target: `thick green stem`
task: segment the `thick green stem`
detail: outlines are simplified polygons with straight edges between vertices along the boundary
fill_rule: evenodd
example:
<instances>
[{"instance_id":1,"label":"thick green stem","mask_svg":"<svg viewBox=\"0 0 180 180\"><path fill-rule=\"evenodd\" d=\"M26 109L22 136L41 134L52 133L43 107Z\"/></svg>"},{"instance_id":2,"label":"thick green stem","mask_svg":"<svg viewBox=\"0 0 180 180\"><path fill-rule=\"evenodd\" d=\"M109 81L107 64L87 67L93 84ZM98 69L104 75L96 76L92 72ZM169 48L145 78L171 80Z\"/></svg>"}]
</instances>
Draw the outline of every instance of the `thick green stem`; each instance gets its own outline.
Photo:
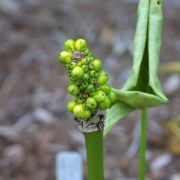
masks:
<instances>
[{"instance_id":1,"label":"thick green stem","mask_svg":"<svg viewBox=\"0 0 180 180\"><path fill-rule=\"evenodd\" d=\"M104 180L104 171L103 154L103 131L98 131L96 132L84 133L86 146L87 158L87 164L88 176L88 180Z\"/></svg>"},{"instance_id":2,"label":"thick green stem","mask_svg":"<svg viewBox=\"0 0 180 180\"><path fill-rule=\"evenodd\" d=\"M142 109L141 116L141 130L140 139L139 156L139 180L145 180L146 176L146 153L147 137L147 111L144 107L144 109Z\"/></svg>"}]
</instances>

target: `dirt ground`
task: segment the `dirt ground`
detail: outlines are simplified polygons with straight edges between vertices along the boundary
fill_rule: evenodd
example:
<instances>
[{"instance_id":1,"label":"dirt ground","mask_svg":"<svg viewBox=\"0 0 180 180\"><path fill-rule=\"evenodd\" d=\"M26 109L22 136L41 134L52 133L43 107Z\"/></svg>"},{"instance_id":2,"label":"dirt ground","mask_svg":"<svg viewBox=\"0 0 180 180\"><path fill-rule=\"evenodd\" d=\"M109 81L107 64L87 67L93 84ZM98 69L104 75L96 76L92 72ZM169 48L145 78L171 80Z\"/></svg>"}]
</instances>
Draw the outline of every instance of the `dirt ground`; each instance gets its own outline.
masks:
<instances>
[{"instance_id":1,"label":"dirt ground","mask_svg":"<svg viewBox=\"0 0 180 180\"><path fill-rule=\"evenodd\" d=\"M52 0L0 0L0 180L51 180L55 179L55 157L56 153L66 151L78 151L85 160L85 153L84 140L82 134L78 131L77 124L73 121L73 117L67 111L65 106L70 97L67 93L67 79L64 68L57 60L58 52L63 49L63 42L68 38L74 38L83 37L87 39L90 47L96 57L100 58L104 61L105 69L111 74L110 83L116 87L122 87L125 81L128 77L131 66L131 61L133 34L135 29L137 4L137 0L115 0L111 1L105 0ZM169 104L154 108L149 111L149 123L147 160L148 162L148 178L151 180L180 180L180 138L179 134L180 130L180 74L173 72L167 73L160 70L160 79L163 85L164 91L170 100ZM136 179L137 173L138 123L139 112L133 112L114 128L110 133L105 140L105 172L106 180L128 180ZM160 61L160 67L171 61L180 61L180 4L179 0L165 0L164 11L164 19L163 42Z\"/></svg>"}]
</instances>

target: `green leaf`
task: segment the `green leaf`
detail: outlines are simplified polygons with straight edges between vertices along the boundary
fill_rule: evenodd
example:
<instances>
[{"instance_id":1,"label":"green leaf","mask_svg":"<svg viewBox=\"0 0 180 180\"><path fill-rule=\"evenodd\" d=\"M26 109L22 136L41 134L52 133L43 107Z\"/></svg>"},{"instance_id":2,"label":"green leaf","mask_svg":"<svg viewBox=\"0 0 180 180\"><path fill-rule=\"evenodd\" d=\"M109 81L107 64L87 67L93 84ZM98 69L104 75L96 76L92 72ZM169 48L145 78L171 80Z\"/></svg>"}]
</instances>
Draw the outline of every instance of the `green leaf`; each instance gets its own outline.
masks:
<instances>
[{"instance_id":1,"label":"green leaf","mask_svg":"<svg viewBox=\"0 0 180 180\"><path fill-rule=\"evenodd\" d=\"M163 16L162 15L162 0L140 0L138 8L138 19L137 24L134 41L133 58L133 64L130 76L125 84L122 89L114 89L114 91L117 95L121 105L118 109L115 105L110 109L111 113L115 113L119 115L119 118L116 115L116 119L111 118L107 112L107 115L105 128L105 132L107 132L112 128L112 124L114 125L120 118L124 117L124 111L121 111L122 106L123 103L135 109L140 108L147 108L157 106L168 102L167 98L164 95L161 88L160 82L158 78L158 70L159 60L161 41L161 32ZM119 113L116 112L119 111Z\"/></svg>"},{"instance_id":2,"label":"green leaf","mask_svg":"<svg viewBox=\"0 0 180 180\"><path fill-rule=\"evenodd\" d=\"M159 58L161 42L161 30L163 17L162 14L162 1L158 0L141 0L139 5L138 12L138 20L134 42L133 61L133 65L130 77L124 87L120 90L115 90L119 97L119 100L124 102L136 108L150 107L157 106L164 103L167 103L167 99L164 95L162 91L160 83L158 77L158 70Z\"/></svg>"},{"instance_id":3,"label":"green leaf","mask_svg":"<svg viewBox=\"0 0 180 180\"><path fill-rule=\"evenodd\" d=\"M117 122L135 109L128 105L124 103L120 102L119 102L115 104L108 110L107 110L106 114L105 125L104 131L104 135L105 137L108 133Z\"/></svg>"}]
</instances>

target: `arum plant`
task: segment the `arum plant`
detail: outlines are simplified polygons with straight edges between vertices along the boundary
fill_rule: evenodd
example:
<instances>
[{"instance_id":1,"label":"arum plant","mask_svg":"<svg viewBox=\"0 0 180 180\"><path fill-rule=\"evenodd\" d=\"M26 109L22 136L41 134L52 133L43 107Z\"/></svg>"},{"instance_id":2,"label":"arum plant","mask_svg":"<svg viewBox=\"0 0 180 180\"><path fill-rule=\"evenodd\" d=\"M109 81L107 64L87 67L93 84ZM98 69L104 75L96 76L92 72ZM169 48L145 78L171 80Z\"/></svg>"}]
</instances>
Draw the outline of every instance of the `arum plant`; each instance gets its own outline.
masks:
<instances>
[{"instance_id":1,"label":"arum plant","mask_svg":"<svg viewBox=\"0 0 180 180\"><path fill-rule=\"evenodd\" d=\"M83 39L74 40L70 39L66 41L64 47L66 49L59 54L59 61L65 65L69 79L68 91L74 98L67 104L67 108L74 116L79 125L79 129L84 133L87 153L88 177L89 180L104 180L103 165L103 139L116 123L131 112L137 109L141 112L141 124L139 156L139 180L144 180L146 168L145 162L147 123L147 118L148 108L167 103L167 99L164 95L157 75L158 71L159 57L161 42L162 10L162 0L140 0L138 10L138 19L134 41L133 60L133 64L130 77L122 88L116 89L108 84L108 74L104 71L102 62L98 59L94 59L92 52L88 49L87 42ZM99 114L100 110L107 110L104 121L103 115Z\"/></svg>"}]
</instances>

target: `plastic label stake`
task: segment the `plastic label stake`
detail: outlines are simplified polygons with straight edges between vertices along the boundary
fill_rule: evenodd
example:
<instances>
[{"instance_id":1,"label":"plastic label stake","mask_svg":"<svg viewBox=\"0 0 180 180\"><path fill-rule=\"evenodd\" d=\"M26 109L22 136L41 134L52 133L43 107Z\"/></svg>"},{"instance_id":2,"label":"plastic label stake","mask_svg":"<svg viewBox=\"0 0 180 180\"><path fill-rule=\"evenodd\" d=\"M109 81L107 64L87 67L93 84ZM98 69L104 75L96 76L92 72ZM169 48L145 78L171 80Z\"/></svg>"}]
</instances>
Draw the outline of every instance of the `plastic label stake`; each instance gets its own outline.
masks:
<instances>
[{"instance_id":1,"label":"plastic label stake","mask_svg":"<svg viewBox=\"0 0 180 180\"><path fill-rule=\"evenodd\" d=\"M56 180L83 180L83 177L82 158L80 154L76 152L61 152L56 155Z\"/></svg>"}]
</instances>

